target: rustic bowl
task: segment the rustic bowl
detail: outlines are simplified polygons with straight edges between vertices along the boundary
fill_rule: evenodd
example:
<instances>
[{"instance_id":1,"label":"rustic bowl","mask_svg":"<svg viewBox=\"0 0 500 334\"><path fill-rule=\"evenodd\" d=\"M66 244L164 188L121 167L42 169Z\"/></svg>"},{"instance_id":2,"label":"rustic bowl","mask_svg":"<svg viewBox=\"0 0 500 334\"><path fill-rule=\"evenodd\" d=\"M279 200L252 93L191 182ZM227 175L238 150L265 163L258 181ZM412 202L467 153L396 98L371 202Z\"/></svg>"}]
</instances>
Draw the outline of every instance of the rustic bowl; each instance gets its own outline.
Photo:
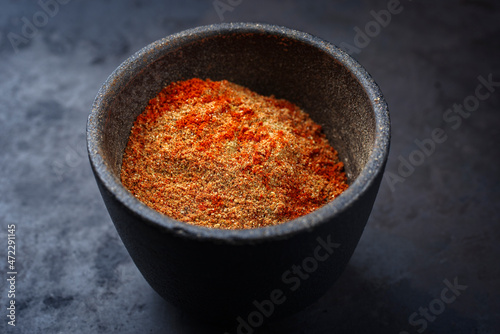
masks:
<instances>
[{"instance_id":1,"label":"rustic bowl","mask_svg":"<svg viewBox=\"0 0 500 334\"><path fill-rule=\"evenodd\" d=\"M102 86L94 102L87 126L88 154L96 180L110 215L132 259L151 286L167 300L193 315L216 321L232 319L240 326L258 327L266 318L294 313L313 302L327 290L343 271L357 245L371 211L381 180L389 149L390 131L388 108L378 87L368 73L346 53L330 43L305 33L278 26L249 23L232 23L199 27L172 35L153 43L134 54L116 69ZM250 88L258 93L287 99L303 108L319 124L345 164L350 186L343 194L325 206L307 215L277 226L247 230L223 230L200 227L177 221L151 209L136 199L121 183L119 177L123 154L133 122L146 106L147 102L169 83L193 77L228 80Z\"/></svg>"}]
</instances>

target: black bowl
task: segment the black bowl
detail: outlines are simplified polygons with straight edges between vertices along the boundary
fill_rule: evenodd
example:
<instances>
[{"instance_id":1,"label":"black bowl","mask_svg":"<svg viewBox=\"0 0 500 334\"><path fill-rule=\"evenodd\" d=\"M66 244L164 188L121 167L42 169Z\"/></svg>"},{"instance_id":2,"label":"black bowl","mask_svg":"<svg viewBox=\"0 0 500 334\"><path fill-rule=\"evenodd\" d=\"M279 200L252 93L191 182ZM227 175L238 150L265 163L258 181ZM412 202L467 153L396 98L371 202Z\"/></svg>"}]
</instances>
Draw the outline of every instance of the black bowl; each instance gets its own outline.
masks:
<instances>
[{"instance_id":1,"label":"black bowl","mask_svg":"<svg viewBox=\"0 0 500 334\"><path fill-rule=\"evenodd\" d=\"M387 105L378 87L366 71L352 58L334 45L308 34L278 26L248 23L236 23L205 26L175 34L153 43L130 57L111 74L98 93L88 120L87 133L89 158L102 196L116 228L133 260L151 286L168 301L197 316L212 320L237 319L249 326L258 326L265 318L289 314L300 310L321 296L341 274L357 245L371 211L381 180L389 149L390 129ZM228 80L247 87L261 94L285 98L303 108L317 123L321 124L327 137L345 165L350 186L343 194L323 207L307 215L276 226L247 230L225 230L204 228L177 221L151 209L136 199L121 183L119 177L123 154L134 120L144 109L149 100L169 83L194 77Z\"/></svg>"}]
</instances>

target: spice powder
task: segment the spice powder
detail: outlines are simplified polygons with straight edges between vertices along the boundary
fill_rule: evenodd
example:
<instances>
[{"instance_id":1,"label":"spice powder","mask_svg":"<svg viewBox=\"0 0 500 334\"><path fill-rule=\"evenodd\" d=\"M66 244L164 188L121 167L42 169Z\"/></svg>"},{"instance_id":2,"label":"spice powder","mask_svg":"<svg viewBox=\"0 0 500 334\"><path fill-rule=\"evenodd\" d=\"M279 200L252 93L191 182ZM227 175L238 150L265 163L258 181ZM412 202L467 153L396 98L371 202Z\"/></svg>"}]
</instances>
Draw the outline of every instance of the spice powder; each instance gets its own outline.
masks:
<instances>
[{"instance_id":1,"label":"spice powder","mask_svg":"<svg viewBox=\"0 0 500 334\"><path fill-rule=\"evenodd\" d=\"M242 86L226 81L214 81L195 78L185 81L175 82L166 87L154 98L150 100L145 110L135 121L124 153L121 174L121 182L137 198L152 208L175 219L195 225L224 229L246 229L276 225L309 213L319 208L336 197L348 187L347 180L337 153L329 144L319 125L313 122L307 114L295 105L285 100L262 96Z\"/></svg>"}]
</instances>

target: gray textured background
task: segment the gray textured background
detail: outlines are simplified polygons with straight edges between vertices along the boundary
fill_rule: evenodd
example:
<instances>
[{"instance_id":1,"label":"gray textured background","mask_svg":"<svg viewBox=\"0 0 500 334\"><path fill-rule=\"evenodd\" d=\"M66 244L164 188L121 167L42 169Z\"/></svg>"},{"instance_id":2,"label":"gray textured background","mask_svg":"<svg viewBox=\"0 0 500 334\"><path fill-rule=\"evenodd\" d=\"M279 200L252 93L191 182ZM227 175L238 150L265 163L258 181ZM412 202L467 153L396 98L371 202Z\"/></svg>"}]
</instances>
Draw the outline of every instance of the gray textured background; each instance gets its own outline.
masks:
<instances>
[{"instance_id":1,"label":"gray textured background","mask_svg":"<svg viewBox=\"0 0 500 334\"><path fill-rule=\"evenodd\" d=\"M221 333L236 330L199 323L163 301L145 282L126 252L105 209L92 176L85 149L85 123L96 92L112 70L135 51L157 39L194 26L222 22L211 1L69 1L35 31L25 31L27 37L14 48L9 33L23 35L23 17L30 21L42 10L36 1L0 1L0 262L0 333ZM409 324L408 317L440 296L446 278L468 287L429 324L423 333L500 333L500 194L498 145L500 141L499 86L456 130L442 120L446 110L475 92L480 75L500 82L500 5L497 1L477 0L416 1L402 0L403 10L355 56L368 70L384 91L391 110L393 141L387 171L397 175L400 156L407 159L417 148L413 140L429 138L433 128L444 128L448 137L413 173L391 189L386 176L361 242L343 276L318 302L296 316L263 326L258 333L417 333L421 327ZM355 29L371 21L370 11L386 8L388 1L245 1L224 14L224 21L258 21L283 25L311 33L337 44L354 43ZM6 245L7 224L17 224L17 327L7 326Z\"/></svg>"}]
</instances>

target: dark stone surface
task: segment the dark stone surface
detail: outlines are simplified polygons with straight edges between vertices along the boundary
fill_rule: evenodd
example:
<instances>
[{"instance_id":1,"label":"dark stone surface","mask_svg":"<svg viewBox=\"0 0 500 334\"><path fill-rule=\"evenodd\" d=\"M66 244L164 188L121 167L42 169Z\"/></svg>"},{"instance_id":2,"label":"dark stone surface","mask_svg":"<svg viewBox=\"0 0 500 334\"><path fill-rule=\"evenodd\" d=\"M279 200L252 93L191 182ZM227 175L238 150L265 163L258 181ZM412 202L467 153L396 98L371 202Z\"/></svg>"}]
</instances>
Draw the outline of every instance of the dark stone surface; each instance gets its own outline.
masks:
<instances>
[{"instance_id":1,"label":"dark stone surface","mask_svg":"<svg viewBox=\"0 0 500 334\"><path fill-rule=\"evenodd\" d=\"M499 3L493 1L451 0L432 2L401 0L402 12L392 15L391 22L376 33L354 55L373 76L385 94L391 110L393 136L389 163L375 206L357 250L339 281L316 303L296 316L259 327L257 333L419 333L500 333L500 185L498 144L500 140L499 85L480 90L479 94L491 93L461 117L446 112L455 105L471 102L481 76L500 83ZM44 21L36 1L3 1L0 16L0 190L1 258L0 333L236 333L236 328L223 328L194 321L167 304L148 286L128 256L110 220L92 175L85 150L85 123L95 94L106 77L130 54L160 37L191 27L222 21L210 1L69 1ZM222 16L225 21L258 21L279 24L317 35L336 44L347 43L355 46L355 26L363 30L373 19L369 12L387 8L388 1L244 1ZM7 325L7 227L16 223L16 328ZM430 138L434 129L443 128L447 137L428 155L418 156L415 140ZM439 302L447 281L455 282L468 287L447 304ZM406 178L397 174L401 157L424 160ZM438 315L428 314L427 328L422 325L425 317L417 314L418 326L409 323L409 315L430 306ZM22 30L25 21L36 18L40 28ZM446 290L444 297L452 298L453 293ZM12 44L13 32L19 36Z\"/></svg>"}]
</instances>

